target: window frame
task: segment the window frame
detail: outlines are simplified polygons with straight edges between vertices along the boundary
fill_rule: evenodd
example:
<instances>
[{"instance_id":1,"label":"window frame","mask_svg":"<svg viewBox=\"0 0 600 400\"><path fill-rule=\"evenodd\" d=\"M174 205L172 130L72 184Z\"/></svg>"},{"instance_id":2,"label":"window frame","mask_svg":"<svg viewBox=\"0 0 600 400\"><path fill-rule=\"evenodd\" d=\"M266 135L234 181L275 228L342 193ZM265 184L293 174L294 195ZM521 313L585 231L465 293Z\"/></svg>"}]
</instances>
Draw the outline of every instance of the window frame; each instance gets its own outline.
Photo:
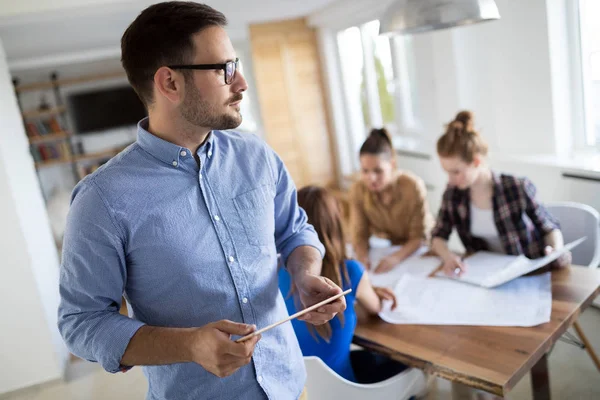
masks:
<instances>
[{"instance_id":1,"label":"window frame","mask_svg":"<svg viewBox=\"0 0 600 400\"><path fill-rule=\"evenodd\" d=\"M423 132L422 125L418 123L419 118L416 112L418 99L414 98L418 90L414 90L415 79L411 80L409 74L409 56L406 52L413 48L404 37L389 37L389 42L393 74L391 83L396 86L393 92L394 106L394 126L385 125L393 136L420 136ZM362 142L367 134L366 130L371 128L384 126L376 75L374 51L372 51L373 44L368 35L366 26L377 19L373 19L356 25L351 25L344 28L336 28L335 32L336 38L336 57L342 70L342 80L344 75L343 61L341 57L339 44L337 40L338 35L348 28L359 28L362 46L363 68L365 68L367 109L372 126L365 128L363 117L359 119L363 122L360 127L366 132L359 133L353 132L359 128L351 127L353 142ZM354 115L351 120L354 126L358 121L355 115L357 108L355 103L361 101L353 98L348 90L343 90L344 107L348 116Z\"/></svg>"},{"instance_id":2,"label":"window frame","mask_svg":"<svg viewBox=\"0 0 600 400\"><path fill-rule=\"evenodd\" d=\"M589 114L589 110L591 101L589 92L586 89L587 78L590 73L583 60L584 43L583 43L581 19L581 0L575 1L567 1L567 21L570 46L571 69L572 97L573 128L576 133L573 138L573 143L576 150L585 151L596 151L600 150L600 139L595 135L593 125L593 119Z\"/></svg>"}]
</instances>

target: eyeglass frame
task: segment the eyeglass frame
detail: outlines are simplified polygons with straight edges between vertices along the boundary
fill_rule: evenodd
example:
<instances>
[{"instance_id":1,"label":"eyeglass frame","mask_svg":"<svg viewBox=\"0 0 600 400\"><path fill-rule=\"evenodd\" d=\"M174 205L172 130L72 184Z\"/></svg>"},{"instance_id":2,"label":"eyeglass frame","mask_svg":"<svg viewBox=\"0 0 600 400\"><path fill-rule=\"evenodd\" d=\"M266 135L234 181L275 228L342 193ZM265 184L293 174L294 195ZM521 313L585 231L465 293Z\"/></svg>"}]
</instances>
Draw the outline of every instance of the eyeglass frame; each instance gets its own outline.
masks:
<instances>
[{"instance_id":1,"label":"eyeglass frame","mask_svg":"<svg viewBox=\"0 0 600 400\"><path fill-rule=\"evenodd\" d=\"M236 60L228 61L226 63L212 64L201 64L179 65L168 65L167 67L172 69L195 70L224 70L224 80L226 85L231 85L235 78L238 70L240 66L240 62L239 58L234 59ZM229 82L227 82L227 67L229 64L233 64L234 68Z\"/></svg>"}]
</instances>

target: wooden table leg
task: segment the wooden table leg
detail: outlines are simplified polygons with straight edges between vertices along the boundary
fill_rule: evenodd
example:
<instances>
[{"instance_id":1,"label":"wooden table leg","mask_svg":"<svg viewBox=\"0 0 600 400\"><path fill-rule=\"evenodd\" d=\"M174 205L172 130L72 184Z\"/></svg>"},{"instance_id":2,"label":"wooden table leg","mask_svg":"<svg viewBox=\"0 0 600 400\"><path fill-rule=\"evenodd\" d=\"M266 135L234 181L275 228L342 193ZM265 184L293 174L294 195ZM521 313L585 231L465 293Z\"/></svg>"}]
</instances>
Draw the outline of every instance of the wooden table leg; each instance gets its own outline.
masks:
<instances>
[{"instance_id":1,"label":"wooden table leg","mask_svg":"<svg viewBox=\"0 0 600 400\"><path fill-rule=\"evenodd\" d=\"M533 400L550 400L550 385L548 367L548 361L547 356L545 353L540 360L535 364L531 370L531 378L533 393Z\"/></svg>"},{"instance_id":2,"label":"wooden table leg","mask_svg":"<svg viewBox=\"0 0 600 400\"><path fill-rule=\"evenodd\" d=\"M596 354L589 341L583 331L578 321L575 321L573 325L578 335L585 346L585 348L592 360L598 370L600 371L600 360Z\"/></svg>"}]
</instances>

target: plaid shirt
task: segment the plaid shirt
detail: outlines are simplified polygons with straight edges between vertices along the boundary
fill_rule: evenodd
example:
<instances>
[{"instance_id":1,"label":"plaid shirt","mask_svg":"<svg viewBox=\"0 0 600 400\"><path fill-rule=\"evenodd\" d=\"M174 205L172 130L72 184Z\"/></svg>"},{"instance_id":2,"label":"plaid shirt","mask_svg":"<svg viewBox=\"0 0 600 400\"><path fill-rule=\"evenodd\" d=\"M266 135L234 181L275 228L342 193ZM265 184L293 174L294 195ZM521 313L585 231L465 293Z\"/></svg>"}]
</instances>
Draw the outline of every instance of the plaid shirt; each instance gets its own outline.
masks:
<instances>
[{"instance_id":1,"label":"plaid shirt","mask_svg":"<svg viewBox=\"0 0 600 400\"><path fill-rule=\"evenodd\" d=\"M535 199L536 189L532 182L526 178L520 178L509 175L492 173L494 185L493 194L493 214L500 241L506 254L515 255L523 254L529 258L537 258L544 255L544 236L553 230L560 229L557 220L551 216L544 206ZM445 191L435 227L432 233L432 237L439 237L447 240L454 226L460 238L468 253L488 249L487 243L482 239L471 235L470 202L470 189L462 190L449 186Z\"/></svg>"}]
</instances>

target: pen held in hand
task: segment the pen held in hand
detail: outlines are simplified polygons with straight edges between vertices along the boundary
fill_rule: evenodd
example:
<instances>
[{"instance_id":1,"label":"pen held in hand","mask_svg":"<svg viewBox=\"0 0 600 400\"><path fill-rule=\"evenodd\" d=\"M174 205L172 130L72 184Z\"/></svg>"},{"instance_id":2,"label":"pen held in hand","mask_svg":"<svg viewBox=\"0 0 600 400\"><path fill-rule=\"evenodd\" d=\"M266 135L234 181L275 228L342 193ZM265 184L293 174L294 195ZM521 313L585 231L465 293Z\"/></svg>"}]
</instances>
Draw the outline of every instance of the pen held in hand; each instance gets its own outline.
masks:
<instances>
[{"instance_id":1,"label":"pen held in hand","mask_svg":"<svg viewBox=\"0 0 600 400\"><path fill-rule=\"evenodd\" d=\"M297 318L320 307L338 299L345 295L350 293L353 289L348 289L329 298L302 310L282 320L268 326L259 330L253 332L236 340L235 343L243 342L253 337L293 319Z\"/></svg>"}]
</instances>

